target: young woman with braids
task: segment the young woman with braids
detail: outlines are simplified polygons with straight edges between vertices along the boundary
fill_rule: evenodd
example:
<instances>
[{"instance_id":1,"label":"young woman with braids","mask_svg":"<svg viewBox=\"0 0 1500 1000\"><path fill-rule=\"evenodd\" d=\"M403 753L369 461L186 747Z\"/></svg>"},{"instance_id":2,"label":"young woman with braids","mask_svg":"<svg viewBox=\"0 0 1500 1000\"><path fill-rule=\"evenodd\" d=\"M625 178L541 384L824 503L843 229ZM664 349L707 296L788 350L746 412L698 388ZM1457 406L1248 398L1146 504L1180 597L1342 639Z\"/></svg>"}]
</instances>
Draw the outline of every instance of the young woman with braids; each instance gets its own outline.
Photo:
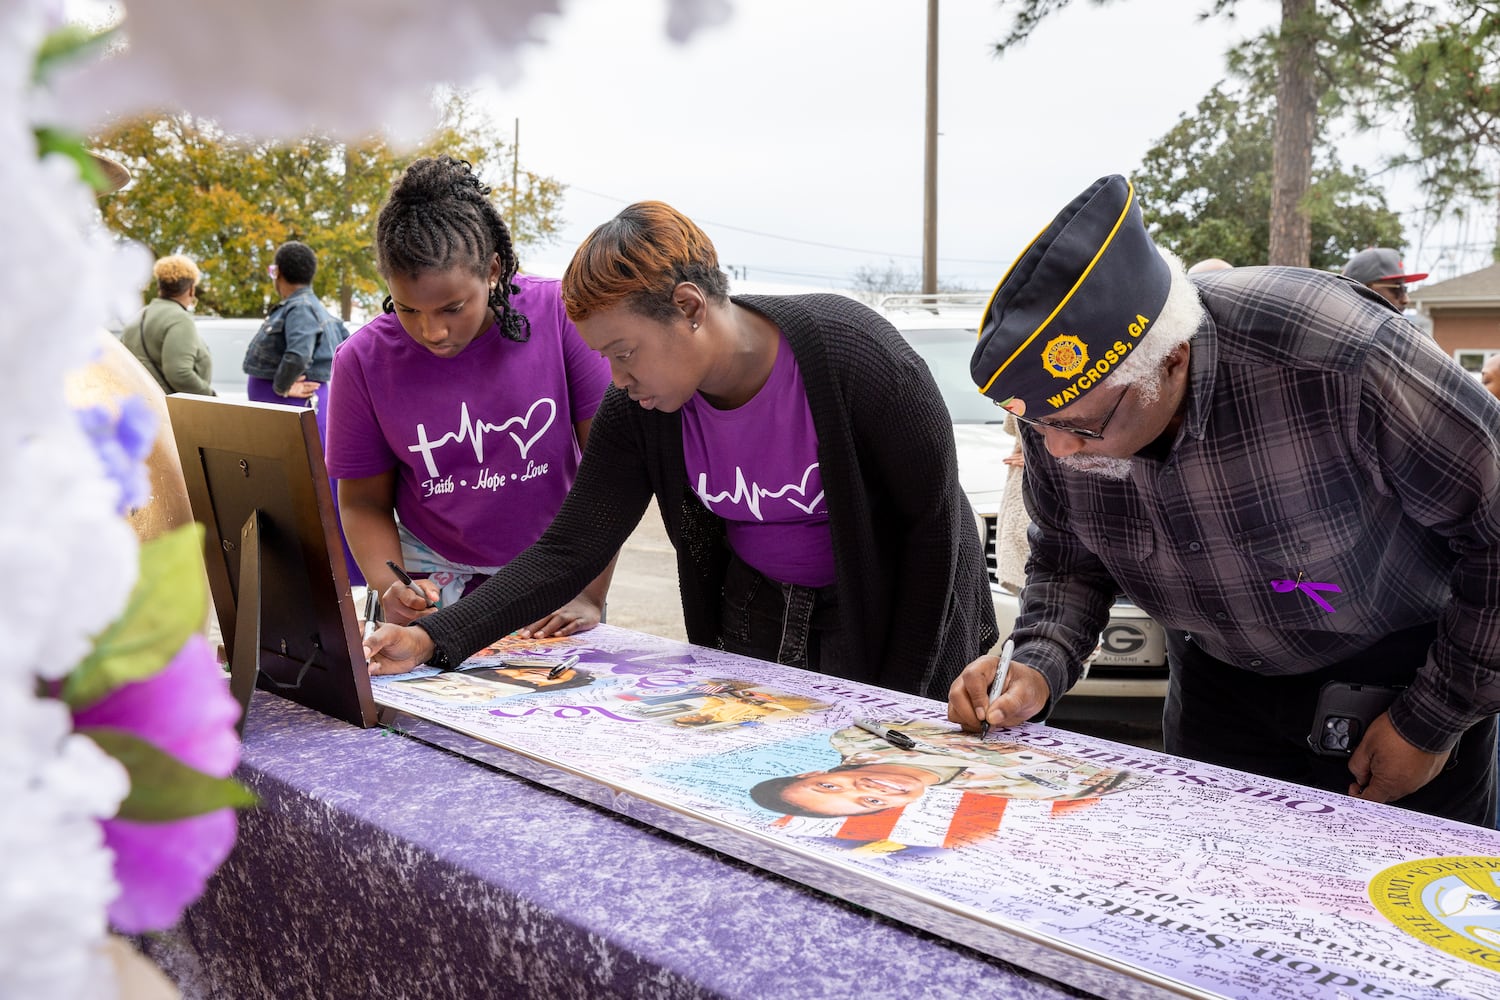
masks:
<instances>
[{"instance_id":1,"label":"young woman with braids","mask_svg":"<svg viewBox=\"0 0 1500 1000\"><path fill-rule=\"evenodd\" d=\"M389 289L384 313L351 336L335 354L328 432L328 468L340 482L338 496L344 534L370 586L379 588L387 621L407 622L452 603L533 543L549 524L573 481L594 414L608 382L608 365L590 351L563 310L557 281L520 275L509 231L469 163L445 156L416 160L404 171L377 217L377 266ZM570 592L519 625L538 636L571 634L599 623L609 582L612 553ZM387 559L417 578L413 588L401 582Z\"/></svg>"},{"instance_id":2,"label":"young woman with braids","mask_svg":"<svg viewBox=\"0 0 1500 1000\"><path fill-rule=\"evenodd\" d=\"M936 698L944 698L952 678L996 641L996 625L976 520L958 482L951 419L928 368L890 324L857 301L838 295L730 297L713 245L694 223L658 201L632 205L593 232L578 249L563 278L563 299L584 340L610 363L614 383L600 407L574 488L542 538L465 599L407 627L384 625L364 644L372 673L400 673L417 665L454 666L498 635L531 619L602 569L633 530L654 495L676 552L687 636L696 643Z\"/></svg>"}]
</instances>

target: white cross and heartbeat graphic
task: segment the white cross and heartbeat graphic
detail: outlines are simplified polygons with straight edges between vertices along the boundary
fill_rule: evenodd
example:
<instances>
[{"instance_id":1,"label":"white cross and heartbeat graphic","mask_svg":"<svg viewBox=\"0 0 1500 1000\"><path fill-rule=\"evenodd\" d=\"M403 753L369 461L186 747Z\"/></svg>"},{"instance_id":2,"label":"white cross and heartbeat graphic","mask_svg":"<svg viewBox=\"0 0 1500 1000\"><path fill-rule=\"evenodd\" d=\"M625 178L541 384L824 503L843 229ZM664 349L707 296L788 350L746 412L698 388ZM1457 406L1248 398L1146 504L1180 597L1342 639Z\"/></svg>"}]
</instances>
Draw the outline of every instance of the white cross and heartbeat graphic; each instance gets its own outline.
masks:
<instances>
[{"instance_id":1,"label":"white cross and heartbeat graphic","mask_svg":"<svg viewBox=\"0 0 1500 1000\"><path fill-rule=\"evenodd\" d=\"M437 478L440 474L433 456L435 450L451 442L471 441L476 461L484 462L484 434L492 432L506 432L518 447L522 459L527 459L529 451L551 426L556 418L557 406L552 398L543 397L534 402L524 416L515 416L499 424L471 420L466 401L461 406L458 429L429 441L425 424L419 423L417 427L418 443L408 447L408 451L422 454L429 477ZM518 425L523 433L531 432L532 419L542 407L546 408L545 420L535 432L524 438L512 428Z\"/></svg>"},{"instance_id":2,"label":"white cross and heartbeat graphic","mask_svg":"<svg viewBox=\"0 0 1500 1000\"><path fill-rule=\"evenodd\" d=\"M820 489L814 497L805 504L787 495L794 492L799 496L806 497L808 481L820 464L815 462L806 469L800 483L791 483L774 490L767 490L754 483L747 483L742 468L736 465L735 485L732 490L717 494L708 493L707 473L699 473L697 493L704 502L711 505L720 503L743 504L758 521L764 521L760 510L761 500L786 498L787 502L808 514L813 513L824 497L824 491Z\"/></svg>"}]
</instances>

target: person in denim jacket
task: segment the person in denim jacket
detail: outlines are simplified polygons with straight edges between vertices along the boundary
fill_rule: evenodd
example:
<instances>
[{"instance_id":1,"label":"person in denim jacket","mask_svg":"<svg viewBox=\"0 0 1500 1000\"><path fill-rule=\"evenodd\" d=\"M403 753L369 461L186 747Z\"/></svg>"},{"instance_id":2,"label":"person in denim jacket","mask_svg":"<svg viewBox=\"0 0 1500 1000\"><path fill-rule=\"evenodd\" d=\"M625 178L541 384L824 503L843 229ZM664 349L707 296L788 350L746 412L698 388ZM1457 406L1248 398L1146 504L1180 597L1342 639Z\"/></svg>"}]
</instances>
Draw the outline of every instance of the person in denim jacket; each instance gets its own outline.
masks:
<instances>
[{"instance_id":1,"label":"person in denim jacket","mask_svg":"<svg viewBox=\"0 0 1500 1000\"><path fill-rule=\"evenodd\" d=\"M248 377L247 390L250 400L298 406L312 405L318 412L320 437L325 436L326 403L333 356L341 330L311 288L317 265L315 253L305 244L292 240L279 246L269 270L281 302L274 307L248 347L242 368Z\"/></svg>"},{"instance_id":2,"label":"person in denim jacket","mask_svg":"<svg viewBox=\"0 0 1500 1000\"><path fill-rule=\"evenodd\" d=\"M344 338L345 327L331 316L311 288L317 265L316 255L308 245L290 240L278 248L268 270L281 301L273 308L248 346L242 368L247 376L247 393L250 401L314 408L320 442L326 447L329 384L334 350ZM365 581L345 542L346 564L352 585L360 585ZM330 479L337 507L337 483Z\"/></svg>"}]
</instances>

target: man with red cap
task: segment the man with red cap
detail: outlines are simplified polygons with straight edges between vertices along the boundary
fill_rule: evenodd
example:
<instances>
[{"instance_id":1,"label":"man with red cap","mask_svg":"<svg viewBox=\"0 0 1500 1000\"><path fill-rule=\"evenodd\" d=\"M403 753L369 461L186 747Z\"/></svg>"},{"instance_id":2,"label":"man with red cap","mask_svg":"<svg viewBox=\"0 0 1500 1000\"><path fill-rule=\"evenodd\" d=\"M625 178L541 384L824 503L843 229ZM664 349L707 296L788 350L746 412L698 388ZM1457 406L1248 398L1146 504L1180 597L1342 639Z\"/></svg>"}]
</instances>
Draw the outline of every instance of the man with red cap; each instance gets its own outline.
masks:
<instances>
[{"instance_id":1,"label":"man with red cap","mask_svg":"<svg viewBox=\"0 0 1500 1000\"><path fill-rule=\"evenodd\" d=\"M1404 312L1409 300L1409 285L1422 281L1427 277L1427 273L1408 273L1398 252L1392 248L1382 247L1372 247L1360 251L1350 258L1341 275L1371 289L1399 312Z\"/></svg>"}]
</instances>

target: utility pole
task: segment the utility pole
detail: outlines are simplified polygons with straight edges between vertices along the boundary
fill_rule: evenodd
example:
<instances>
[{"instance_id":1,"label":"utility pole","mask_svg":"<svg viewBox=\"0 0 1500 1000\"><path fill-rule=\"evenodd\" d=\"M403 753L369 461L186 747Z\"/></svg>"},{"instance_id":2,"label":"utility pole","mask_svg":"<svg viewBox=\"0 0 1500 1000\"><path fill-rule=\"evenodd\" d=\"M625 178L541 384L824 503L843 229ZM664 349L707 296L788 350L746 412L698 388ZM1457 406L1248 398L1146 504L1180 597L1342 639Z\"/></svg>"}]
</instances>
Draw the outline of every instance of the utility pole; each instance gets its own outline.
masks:
<instances>
[{"instance_id":1,"label":"utility pole","mask_svg":"<svg viewBox=\"0 0 1500 1000\"><path fill-rule=\"evenodd\" d=\"M926 104L924 178L923 260L922 291L928 295L937 292L937 140L938 118L938 0L927 0Z\"/></svg>"}]
</instances>

